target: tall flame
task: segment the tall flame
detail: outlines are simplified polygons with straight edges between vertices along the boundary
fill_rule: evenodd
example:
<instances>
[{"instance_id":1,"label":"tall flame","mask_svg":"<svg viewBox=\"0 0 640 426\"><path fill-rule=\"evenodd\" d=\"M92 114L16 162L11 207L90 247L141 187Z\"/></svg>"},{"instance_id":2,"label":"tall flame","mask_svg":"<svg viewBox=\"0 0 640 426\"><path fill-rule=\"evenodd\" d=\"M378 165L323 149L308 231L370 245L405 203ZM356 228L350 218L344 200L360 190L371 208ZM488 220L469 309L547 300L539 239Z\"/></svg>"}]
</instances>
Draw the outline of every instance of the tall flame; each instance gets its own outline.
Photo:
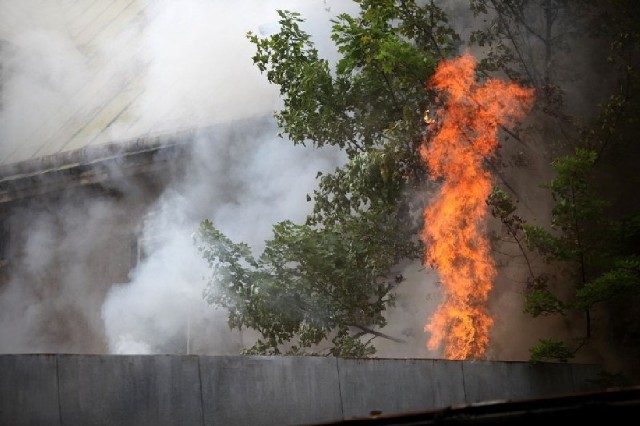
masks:
<instances>
[{"instance_id":1,"label":"tall flame","mask_svg":"<svg viewBox=\"0 0 640 426\"><path fill-rule=\"evenodd\" d=\"M470 54L441 62L429 85L443 92L444 106L437 114L437 128L434 135L420 147L420 155L427 165L433 178L443 180L439 193L424 212L425 225L421 236L426 245L425 260L437 267L444 289L444 299L425 328L430 335L426 346L432 351L444 346L444 356L449 359L477 359L483 356L489 341L489 332L494 322L487 309L486 304L496 272L485 233L487 210L486 200L492 188L492 176L483 166L483 161L498 146L497 135L499 126L511 126L529 111L533 102L533 91L508 82L489 80L481 86L474 78L476 62ZM432 124L432 120L425 114L425 123Z\"/></svg>"}]
</instances>

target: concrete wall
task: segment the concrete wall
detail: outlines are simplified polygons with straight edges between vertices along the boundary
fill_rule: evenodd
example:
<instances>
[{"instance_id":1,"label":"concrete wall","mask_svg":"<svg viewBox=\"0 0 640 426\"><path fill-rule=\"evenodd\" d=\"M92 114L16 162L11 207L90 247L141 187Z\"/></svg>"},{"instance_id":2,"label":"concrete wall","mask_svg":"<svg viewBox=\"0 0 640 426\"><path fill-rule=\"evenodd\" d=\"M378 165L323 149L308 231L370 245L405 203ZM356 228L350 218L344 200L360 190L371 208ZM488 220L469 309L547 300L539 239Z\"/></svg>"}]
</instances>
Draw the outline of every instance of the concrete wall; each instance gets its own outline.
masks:
<instances>
[{"instance_id":1,"label":"concrete wall","mask_svg":"<svg viewBox=\"0 0 640 426\"><path fill-rule=\"evenodd\" d=\"M86 355L0 355L0 425L7 425L243 425L271 425L304 424L366 416L373 410L392 414L480 402L552 396L598 389L594 382L600 371L596 366L564 364L533 364L514 362L449 361L426 359L340 359L324 357L230 357L154 355L146 356Z\"/></svg>"}]
</instances>

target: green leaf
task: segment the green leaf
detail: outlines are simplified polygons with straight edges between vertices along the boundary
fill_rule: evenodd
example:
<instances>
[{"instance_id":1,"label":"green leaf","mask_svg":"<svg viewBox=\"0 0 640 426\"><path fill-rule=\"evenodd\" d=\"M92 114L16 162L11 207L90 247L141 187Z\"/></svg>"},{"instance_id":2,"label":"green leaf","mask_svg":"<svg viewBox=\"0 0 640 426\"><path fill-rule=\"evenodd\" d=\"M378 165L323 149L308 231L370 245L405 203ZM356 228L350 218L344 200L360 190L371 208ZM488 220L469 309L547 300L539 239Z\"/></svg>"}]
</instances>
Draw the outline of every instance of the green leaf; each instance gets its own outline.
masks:
<instances>
[{"instance_id":1,"label":"green leaf","mask_svg":"<svg viewBox=\"0 0 640 426\"><path fill-rule=\"evenodd\" d=\"M574 357L574 353L568 348L564 342L558 339L540 339L539 344L529 349L531 362L538 362L553 361L566 362Z\"/></svg>"}]
</instances>

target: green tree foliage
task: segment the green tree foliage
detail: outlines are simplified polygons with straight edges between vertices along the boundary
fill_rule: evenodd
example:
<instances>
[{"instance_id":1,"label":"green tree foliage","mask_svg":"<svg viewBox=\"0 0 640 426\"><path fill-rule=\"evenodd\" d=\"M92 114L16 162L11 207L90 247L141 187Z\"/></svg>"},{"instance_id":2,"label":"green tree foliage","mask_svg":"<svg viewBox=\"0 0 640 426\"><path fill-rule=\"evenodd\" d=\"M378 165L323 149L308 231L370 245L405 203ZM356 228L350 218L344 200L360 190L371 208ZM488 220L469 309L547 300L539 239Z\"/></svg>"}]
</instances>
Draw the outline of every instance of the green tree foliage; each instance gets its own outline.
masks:
<instances>
[{"instance_id":1,"label":"green tree foliage","mask_svg":"<svg viewBox=\"0 0 640 426\"><path fill-rule=\"evenodd\" d=\"M378 330L385 326L384 311L393 301L393 288L403 279L390 272L403 259L421 258L422 250L416 232L421 223L410 215L405 195L408 189L422 185L427 174L417 152L424 136L423 113L430 101L425 86L441 55L447 55L455 49L457 37L448 25L444 13L432 2L361 0L359 16L341 14L333 22L332 38L341 56L334 66L319 56L309 34L302 29L304 19L295 12L279 11L280 32L264 38L251 33L246 36L257 47L253 61L271 83L279 86L284 108L274 114L282 133L295 144L310 144L319 148L329 145L343 149L347 156L347 163L330 174L318 174L318 188L307 199L315 204L304 225L286 221L273 226L274 235L258 258L246 244L232 242L208 221L204 221L197 236L199 247L213 269L206 295L208 302L229 309L229 326L237 328L248 327L258 331L262 337L247 353L296 354L318 351L338 356L364 356L373 354L372 337L388 337Z\"/></svg>"},{"instance_id":2,"label":"green tree foliage","mask_svg":"<svg viewBox=\"0 0 640 426\"><path fill-rule=\"evenodd\" d=\"M578 306L587 309L600 302L612 301L625 298L631 295L640 294L640 260L636 255L616 260L609 270L593 280L577 291Z\"/></svg>"},{"instance_id":3,"label":"green tree foliage","mask_svg":"<svg viewBox=\"0 0 640 426\"><path fill-rule=\"evenodd\" d=\"M535 346L530 349L530 360L533 362L556 361L565 362L574 357L574 351L568 348L564 341L557 339L541 339L538 345Z\"/></svg>"},{"instance_id":4,"label":"green tree foliage","mask_svg":"<svg viewBox=\"0 0 640 426\"><path fill-rule=\"evenodd\" d=\"M585 331L574 330L580 337L578 347L563 354L566 346L548 340L533 348L532 359L567 359L567 353L574 353L591 333L590 311L597 305L611 310L612 324L620 323L623 337L636 332L635 345L639 344L638 315L634 315L638 291L638 236L636 224L640 205L635 201L638 183L636 161L638 150L635 140L640 83L638 76L640 3L628 0L510 0L506 1L470 0L472 10L488 24L472 34L472 41L488 50L481 67L487 73L498 71L535 87L538 99L536 110L542 112L537 141L558 157L552 164L556 176L547 187L554 197L551 226L530 226L518 215L508 193L497 190L488 201L493 213L505 226L507 235L517 242L529 268L524 310L534 316L585 312ZM583 81L594 76L593 69L575 68L574 54L587 52L597 71L601 89L581 99L580 113L568 106L585 93L575 90ZM537 252L567 275L561 273L554 277L538 274L532 266L530 249ZM584 104L584 98L597 99L602 103Z\"/></svg>"},{"instance_id":5,"label":"green tree foliage","mask_svg":"<svg viewBox=\"0 0 640 426\"><path fill-rule=\"evenodd\" d=\"M530 225L521 220L517 222L517 231L522 231L526 239L528 248L539 252L549 261L564 262L572 274L571 286L577 289L581 289L600 272L600 268L604 261L603 244L609 224L605 222L605 211L606 203L600 199L593 182L592 170L597 157L594 151L578 150L575 155L558 158L553 164L557 177L545 187L551 190L555 204L552 214L550 231L543 227ZM525 300L525 311L535 316L565 312L566 303L556 298L550 290L547 280L537 278L530 268L532 279ZM489 204L494 206L492 211L510 230L513 226L513 207L507 195L494 190L502 196L498 201L489 198ZM589 318L587 314L587 337L590 329ZM526 254L524 247L520 244L521 251Z\"/></svg>"},{"instance_id":6,"label":"green tree foliage","mask_svg":"<svg viewBox=\"0 0 640 426\"><path fill-rule=\"evenodd\" d=\"M626 221L616 222L608 219L608 206L598 191L593 171L598 155L593 151L578 149L575 155L558 158L554 163L556 177L547 187L552 193L555 203L552 213L551 229L529 225L515 214L515 208L507 193L495 188L488 201L494 215L505 224L510 234L518 241L526 240L527 248L519 246L528 263L527 249L539 252L550 262L562 263L564 269L571 272L570 278L557 282L550 282L546 276L537 276L530 267L531 276L525 298L525 311L535 317L543 315L564 314L568 311L584 311L586 328L577 347L569 353L575 353L591 335L590 309L596 304L615 301L640 295L640 264L636 242L640 236L639 215L635 215ZM531 350L533 360L567 360L568 347L560 341L543 340ZM563 300L555 294L558 290L565 293L570 290L568 300Z\"/></svg>"},{"instance_id":7,"label":"green tree foliage","mask_svg":"<svg viewBox=\"0 0 640 426\"><path fill-rule=\"evenodd\" d=\"M322 177L314 194L314 214L310 220L323 223L339 220L343 215L397 203L405 185L416 185L424 180L424 168L417 153L424 131L423 114L431 99L425 95L425 83L433 72L441 54L448 54L454 50L457 37L447 24L446 17L438 7L431 3L421 6L412 1L363 1L359 2L362 10L357 18L343 13L335 19L331 38L342 56L332 71L327 60L320 58L308 34L301 29L302 18L294 12L280 11L280 32L264 39L249 33L248 38L257 46L254 62L272 84L278 85L284 102L284 108L275 114L279 126L293 143L310 143L318 147L333 145L344 149L350 160L345 167Z\"/></svg>"},{"instance_id":8,"label":"green tree foliage","mask_svg":"<svg viewBox=\"0 0 640 426\"><path fill-rule=\"evenodd\" d=\"M268 241L261 256L255 259L247 245L233 243L208 221L202 222L198 236L198 245L212 268L211 283L206 292L207 302L229 309L229 326L238 328L247 327L257 330L263 337L249 353L281 353L280 345L286 344L290 354L316 346L324 339L333 338L333 346L328 346L328 353L335 355L363 356L372 353L373 348L367 343L362 343L357 339L364 334L383 335L372 331L372 327L383 327L386 323L382 313L387 305L393 302L392 290L397 283L394 277L388 277L389 271L401 258L417 256L417 245L397 237L404 234L395 227L392 221L387 222L380 218L351 218L331 229L318 229L285 221L274 226L274 238Z\"/></svg>"},{"instance_id":9,"label":"green tree foliage","mask_svg":"<svg viewBox=\"0 0 640 426\"><path fill-rule=\"evenodd\" d=\"M557 237L540 227L524 225L530 245L541 251L549 259L569 262L577 265L577 280L583 284L595 273L590 269L600 262L602 242L606 235L605 230L607 226L605 212L606 202L601 199L594 184L592 171L597 157L596 152L578 149L575 155L557 158L553 164L556 176L552 182L545 186L551 191L555 204L552 211L551 227L553 231L557 231Z\"/></svg>"},{"instance_id":10,"label":"green tree foliage","mask_svg":"<svg viewBox=\"0 0 640 426\"><path fill-rule=\"evenodd\" d=\"M228 309L230 327L256 329L262 337L247 353L307 353L316 351L341 356L365 356L373 353L372 338L383 337L384 311L393 300L394 277L390 270L403 258L420 258L421 248L415 233L422 223L411 216L407 192L424 186L427 173L417 151L425 136L424 111L435 102L435 96L424 89L439 60L456 52L459 41L442 10L432 1L359 0L359 15L340 14L333 22L332 38L341 56L335 64L321 58L304 26L304 19L295 12L279 11L281 29L270 37L246 34L257 50L252 61L271 83L279 87L284 106L274 114L282 134L295 144L338 147L345 152L348 161L332 173L318 174L318 188L306 198L314 207L304 224L277 223L263 253L257 257L247 245L231 241L208 221L204 221L197 236L199 247L213 270L206 295L208 302ZM487 25L472 34L472 41L488 50L479 70L486 75L498 72L537 89L536 117L540 120L539 146L553 153L555 177L547 186L555 200L550 227L528 225L518 213L507 191L494 190L487 202L525 258L528 271L525 310L534 316L584 312L586 328L576 349L560 341L544 340L532 350L532 360L569 360L590 334L590 310L597 305L619 306L638 293L640 248L639 202L627 203L636 198L638 149L635 140L640 83L637 75L640 3L633 0L469 0L470 7ZM585 73L567 66L578 42L592 49L594 63L600 62L607 83L601 105L587 105L588 114L578 115L567 100ZM531 260L533 251L571 273L567 280L537 274Z\"/></svg>"}]
</instances>

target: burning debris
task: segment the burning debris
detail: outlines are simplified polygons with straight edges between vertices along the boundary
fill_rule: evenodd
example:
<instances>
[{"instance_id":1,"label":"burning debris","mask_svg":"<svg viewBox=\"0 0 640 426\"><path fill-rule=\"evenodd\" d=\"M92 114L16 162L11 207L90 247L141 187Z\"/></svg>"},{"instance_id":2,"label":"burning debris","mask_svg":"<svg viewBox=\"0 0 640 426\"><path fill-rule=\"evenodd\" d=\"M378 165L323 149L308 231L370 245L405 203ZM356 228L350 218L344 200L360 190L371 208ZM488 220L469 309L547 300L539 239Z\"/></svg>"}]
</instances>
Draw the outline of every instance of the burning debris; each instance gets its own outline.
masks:
<instances>
[{"instance_id":1,"label":"burning debris","mask_svg":"<svg viewBox=\"0 0 640 426\"><path fill-rule=\"evenodd\" d=\"M455 59L442 61L429 84L443 93L444 107L436 113L436 121L425 113L425 121L433 133L420 149L421 158L426 162L433 179L443 179L439 193L424 212L425 224L421 236L426 245L425 260L437 268L443 282L444 300L424 329L431 334L426 345L431 351L443 347L445 357L449 359L481 358L486 349L493 320L485 306L496 272L484 231L487 213L486 199L492 189L492 176L483 166L483 161L498 145L497 136L498 126L511 126L528 112L533 102L533 89L524 88L512 83L488 79L483 85L477 82L474 75L476 63L474 58L467 54Z\"/></svg>"}]
</instances>

